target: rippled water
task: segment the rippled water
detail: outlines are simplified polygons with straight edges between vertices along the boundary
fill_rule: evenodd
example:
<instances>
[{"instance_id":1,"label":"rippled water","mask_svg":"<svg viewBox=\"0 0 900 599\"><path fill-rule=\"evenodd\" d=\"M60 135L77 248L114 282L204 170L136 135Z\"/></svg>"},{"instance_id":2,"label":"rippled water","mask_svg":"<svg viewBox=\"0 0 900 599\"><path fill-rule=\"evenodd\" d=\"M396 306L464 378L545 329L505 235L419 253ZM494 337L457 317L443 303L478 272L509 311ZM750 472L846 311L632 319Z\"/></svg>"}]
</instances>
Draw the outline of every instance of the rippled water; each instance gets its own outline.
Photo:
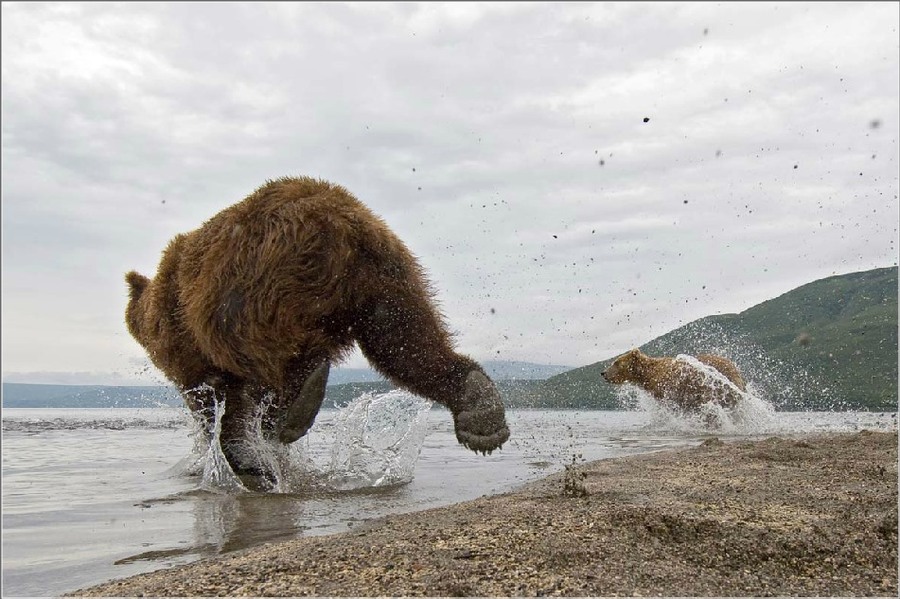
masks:
<instances>
[{"instance_id":1,"label":"rippled water","mask_svg":"<svg viewBox=\"0 0 900 599\"><path fill-rule=\"evenodd\" d=\"M170 409L49 410L3 409L3 596L46 596L71 591L84 586L274 541L347 530L370 518L453 503L508 490L562 468L573 461L600 459L695 444L712 433L727 439L863 429L896 430L895 414L849 413L777 413L764 404L746 407L747 414L733 416L719 432L711 433L699 418L665 412L640 394L630 396L636 408L628 412L572 411L511 411L508 416L512 437L503 449L488 456L477 455L457 445L448 411L425 409L428 405L406 393L362 398L341 411L323 411L308 436L277 457L282 471L278 486L270 492L251 492L230 480L220 464L210 466L211 446L197 443L194 427L186 411Z\"/></svg>"}]
</instances>

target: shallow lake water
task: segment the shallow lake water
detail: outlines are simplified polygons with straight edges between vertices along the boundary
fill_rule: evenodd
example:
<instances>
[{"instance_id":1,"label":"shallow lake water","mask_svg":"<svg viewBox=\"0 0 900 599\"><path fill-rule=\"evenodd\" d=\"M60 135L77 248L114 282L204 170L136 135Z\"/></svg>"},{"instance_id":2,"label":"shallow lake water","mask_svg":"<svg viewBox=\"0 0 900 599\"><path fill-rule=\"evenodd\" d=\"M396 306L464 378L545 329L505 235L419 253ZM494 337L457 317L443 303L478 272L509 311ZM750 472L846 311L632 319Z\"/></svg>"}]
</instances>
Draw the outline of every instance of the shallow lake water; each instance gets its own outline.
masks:
<instances>
[{"instance_id":1,"label":"shallow lake water","mask_svg":"<svg viewBox=\"0 0 900 599\"><path fill-rule=\"evenodd\" d=\"M279 488L266 492L250 491L211 476L209 457L197 443L189 415L178 409L35 410L3 409L2 497L3 501L3 596L49 596L113 579L275 541L345 531L371 518L440 506L511 490L527 482L563 469L566 464L697 444L712 435L727 439L859 430L896 430L896 414L842 412L784 413L763 409L714 432L697 423L648 410L618 411L513 410L507 413L512 436L503 449L482 457L457 445L449 412L430 409L394 426L411 430L390 448L371 443L364 432L348 432L348 409L323 411L308 436L294 445L282 466L291 471ZM348 454L357 467L350 483L345 466ZM399 465L407 470L394 479L384 473ZM399 448L406 452L384 461L384 452ZM367 418L378 419L370 405ZM369 455L358 452L369 443Z\"/></svg>"}]
</instances>

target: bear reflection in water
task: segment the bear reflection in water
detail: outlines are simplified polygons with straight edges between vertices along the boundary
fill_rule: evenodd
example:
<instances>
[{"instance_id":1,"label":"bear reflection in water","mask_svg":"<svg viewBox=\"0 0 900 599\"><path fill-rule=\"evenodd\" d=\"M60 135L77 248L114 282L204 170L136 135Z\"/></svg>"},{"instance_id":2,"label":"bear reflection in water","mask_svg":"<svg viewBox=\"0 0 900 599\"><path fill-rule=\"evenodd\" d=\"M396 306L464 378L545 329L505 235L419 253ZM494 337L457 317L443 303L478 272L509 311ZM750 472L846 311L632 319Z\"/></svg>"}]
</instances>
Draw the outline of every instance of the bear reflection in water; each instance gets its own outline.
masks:
<instances>
[{"instance_id":1,"label":"bear reflection in water","mask_svg":"<svg viewBox=\"0 0 900 599\"><path fill-rule=\"evenodd\" d=\"M635 349L618 357L601 375L606 381L615 384L632 384L647 392L662 404L689 412L697 411L703 406L710 403L732 409L742 398L742 394L746 392L746 384L736 366L726 358L709 354L698 354L695 359L700 364L692 364L690 357L651 357ZM708 372L704 365L715 369L721 376Z\"/></svg>"},{"instance_id":2,"label":"bear reflection in water","mask_svg":"<svg viewBox=\"0 0 900 599\"><path fill-rule=\"evenodd\" d=\"M475 361L456 352L446 325L434 304L432 289L415 257L383 221L341 186L305 177L287 177L265 184L245 199L215 215L194 231L176 236L165 249L153 280L133 271L125 276L131 292L125 318L130 333L146 350L152 362L179 388L190 410L210 425L217 401L225 404L220 440L226 457L236 474L263 474L241 448L247 441L249 421L264 407L262 426L268 437L288 445L307 434L323 402L330 365L344 359L356 343L372 365L399 387L448 407L452 414L458 441L475 452L491 453L509 438L504 409L495 385ZM275 397L262 406L263 397Z\"/></svg>"}]
</instances>

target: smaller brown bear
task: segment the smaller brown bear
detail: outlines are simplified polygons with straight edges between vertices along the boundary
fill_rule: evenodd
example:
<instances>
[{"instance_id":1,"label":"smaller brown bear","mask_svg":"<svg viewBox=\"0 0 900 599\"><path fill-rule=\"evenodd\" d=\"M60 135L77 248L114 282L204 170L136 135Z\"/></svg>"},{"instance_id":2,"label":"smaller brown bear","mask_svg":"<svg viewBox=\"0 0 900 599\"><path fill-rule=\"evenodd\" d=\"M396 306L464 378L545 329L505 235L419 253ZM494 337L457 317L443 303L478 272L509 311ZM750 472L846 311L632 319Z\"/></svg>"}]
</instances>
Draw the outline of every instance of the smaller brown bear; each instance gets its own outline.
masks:
<instances>
[{"instance_id":1,"label":"smaller brown bear","mask_svg":"<svg viewBox=\"0 0 900 599\"><path fill-rule=\"evenodd\" d=\"M687 362L671 357L651 357L635 349L618 357L602 374L605 380L614 384L633 384L646 391L662 403L690 411L696 410L706 403L713 402L727 408L734 407L741 398L730 385L711 380L707 375ZM727 358L709 354L699 354L695 358L702 363L714 368L728 379L738 389L742 392L746 391L746 385L737 367Z\"/></svg>"}]
</instances>

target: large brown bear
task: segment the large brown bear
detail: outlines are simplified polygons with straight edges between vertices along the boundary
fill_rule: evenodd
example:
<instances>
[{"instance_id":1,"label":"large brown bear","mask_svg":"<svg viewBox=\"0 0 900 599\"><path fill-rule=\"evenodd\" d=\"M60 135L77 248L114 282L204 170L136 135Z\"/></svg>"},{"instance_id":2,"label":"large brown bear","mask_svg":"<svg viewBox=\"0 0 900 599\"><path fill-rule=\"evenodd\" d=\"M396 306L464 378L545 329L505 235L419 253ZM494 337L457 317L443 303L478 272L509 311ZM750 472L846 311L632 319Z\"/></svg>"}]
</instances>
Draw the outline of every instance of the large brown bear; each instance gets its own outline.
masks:
<instances>
[{"instance_id":1,"label":"large brown bear","mask_svg":"<svg viewBox=\"0 0 900 599\"><path fill-rule=\"evenodd\" d=\"M152 280L133 271L125 276L131 292L125 318L130 333L147 351L152 362L179 387L190 410L211 422L215 399L226 401L221 434L223 450L236 473L257 473L241 450L250 420L265 395L275 396L262 421L267 434L289 444L307 433L321 407L330 365L344 358L356 342L375 369L403 388L448 407L452 413L458 442L474 451L489 452L500 447L509 437L503 405L494 384L475 361L454 351L448 330L434 304L429 284L414 256L382 220L340 186L316 179L287 177L265 184L244 200L218 213L195 231L175 236L163 253L157 274Z\"/></svg>"},{"instance_id":2,"label":"large brown bear","mask_svg":"<svg viewBox=\"0 0 900 599\"><path fill-rule=\"evenodd\" d=\"M663 403L686 410L695 410L710 401L726 407L734 407L741 397L727 384L717 384L703 373L686 362L670 357L651 357L635 348L619 357L601 374L606 381L616 384L633 384L648 392L655 398ZM736 366L726 358L709 354L699 354L695 358L704 364L711 366L721 373L740 391L746 391L746 385Z\"/></svg>"}]
</instances>

